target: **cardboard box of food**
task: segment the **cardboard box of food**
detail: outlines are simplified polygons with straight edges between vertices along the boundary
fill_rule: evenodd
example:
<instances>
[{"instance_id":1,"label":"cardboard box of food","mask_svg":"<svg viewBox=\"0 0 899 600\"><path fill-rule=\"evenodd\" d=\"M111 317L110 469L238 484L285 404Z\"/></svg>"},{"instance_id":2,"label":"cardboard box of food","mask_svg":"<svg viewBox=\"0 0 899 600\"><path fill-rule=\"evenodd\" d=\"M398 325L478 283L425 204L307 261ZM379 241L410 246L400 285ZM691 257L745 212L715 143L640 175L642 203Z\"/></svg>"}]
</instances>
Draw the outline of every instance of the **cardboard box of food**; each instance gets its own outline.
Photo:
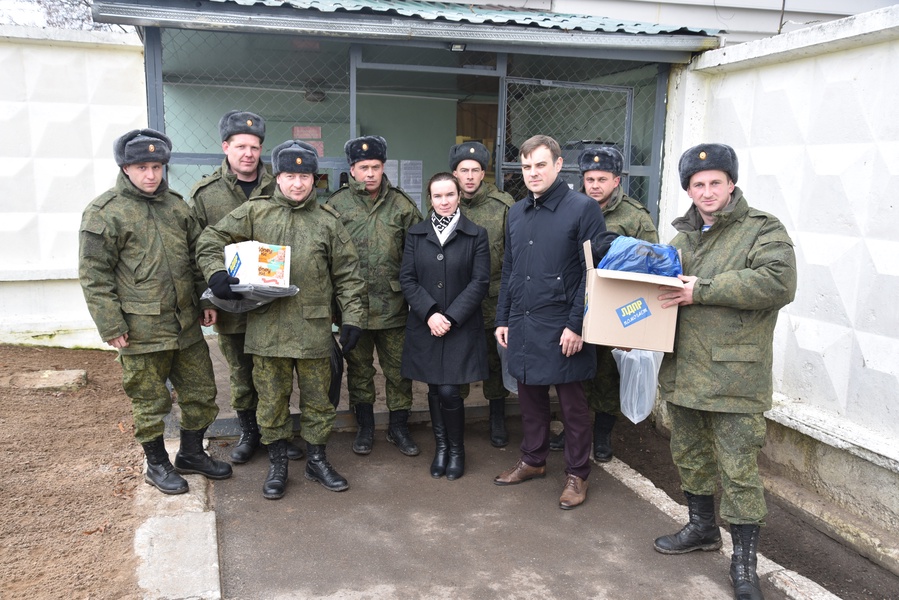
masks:
<instances>
[{"instance_id":1,"label":"cardboard box of food","mask_svg":"<svg viewBox=\"0 0 899 600\"><path fill-rule=\"evenodd\" d=\"M255 241L247 241L225 246L225 265L228 272L231 276L239 278L241 284L265 285L275 287L290 287L290 247L277 245L266 244Z\"/></svg>"},{"instance_id":2,"label":"cardboard box of food","mask_svg":"<svg viewBox=\"0 0 899 600\"><path fill-rule=\"evenodd\" d=\"M583 340L589 343L614 347L672 352L678 311L677 306L661 309L662 302L657 299L661 293L659 285L683 287L683 282L675 277L671 277L594 268L591 246L588 240L584 245L586 265L585 312L583 327Z\"/></svg>"}]
</instances>

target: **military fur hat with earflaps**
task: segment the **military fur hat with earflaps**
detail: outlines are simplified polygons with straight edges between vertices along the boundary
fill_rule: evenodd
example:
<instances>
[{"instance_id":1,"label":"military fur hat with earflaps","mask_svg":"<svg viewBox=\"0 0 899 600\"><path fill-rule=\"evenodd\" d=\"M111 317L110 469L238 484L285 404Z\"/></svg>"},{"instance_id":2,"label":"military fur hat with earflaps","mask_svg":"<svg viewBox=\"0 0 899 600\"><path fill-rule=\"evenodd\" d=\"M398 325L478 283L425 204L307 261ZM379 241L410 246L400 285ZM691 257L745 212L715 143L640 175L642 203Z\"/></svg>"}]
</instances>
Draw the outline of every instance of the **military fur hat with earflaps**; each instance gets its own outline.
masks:
<instances>
[{"instance_id":1,"label":"military fur hat with earflaps","mask_svg":"<svg viewBox=\"0 0 899 600\"><path fill-rule=\"evenodd\" d=\"M387 159L387 142L382 136L364 136L347 141L344 148L349 165L351 166L358 162L365 160L378 160L385 163Z\"/></svg>"},{"instance_id":2,"label":"military fur hat with earflaps","mask_svg":"<svg viewBox=\"0 0 899 600\"><path fill-rule=\"evenodd\" d=\"M219 124L219 129L222 141L227 141L231 136L239 134L251 134L257 136L261 143L265 139L265 120L260 116L254 113L245 111L231 110L221 117Z\"/></svg>"},{"instance_id":3,"label":"military fur hat with earflaps","mask_svg":"<svg viewBox=\"0 0 899 600\"><path fill-rule=\"evenodd\" d=\"M593 170L597 170L612 173L615 177L620 176L623 170L623 166L624 158L620 151L613 147L609 146L601 147L589 147L584 149L580 154L578 158L578 164L581 174Z\"/></svg>"},{"instance_id":4,"label":"military fur hat with earflaps","mask_svg":"<svg viewBox=\"0 0 899 600\"><path fill-rule=\"evenodd\" d=\"M482 169L486 170L488 166L490 158L490 154L487 148L483 143L475 141L469 141L453 146L450 151L449 158L450 170L454 171L461 162L465 160L473 160L479 163Z\"/></svg>"},{"instance_id":5,"label":"military fur hat with earflaps","mask_svg":"<svg viewBox=\"0 0 899 600\"><path fill-rule=\"evenodd\" d=\"M132 130L118 138L114 143L114 158L119 167L140 163L155 162L165 164L169 163L172 147L171 140L164 134L155 130L147 129Z\"/></svg>"},{"instance_id":6,"label":"military fur hat with earflaps","mask_svg":"<svg viewBox=\"0 0 899 600\"><path fill-rule=\"evenodd\" d=\"M719 170L728 174L733 183L737 183L738 169L738 161L735 151L728 145L716 143L703 143L695 146L684 152L679 161L678 167L682 188L687 191L692 176L696 173L707 170Z\"/></svg>"},{"instance_id":7,"label":"military fur hat with earflaps","mask_svg":"<svg viewBox=\"0 0 899 600\"><path fill-rule=\"evenodd\" d=\"M277 175L282 172L293 173L308 173L315 174L318 169L318 157L316 149L308 143L298 140L289 140L275 147L272 152L272 164L273 174Z\"/></svg>"}]
</instances>

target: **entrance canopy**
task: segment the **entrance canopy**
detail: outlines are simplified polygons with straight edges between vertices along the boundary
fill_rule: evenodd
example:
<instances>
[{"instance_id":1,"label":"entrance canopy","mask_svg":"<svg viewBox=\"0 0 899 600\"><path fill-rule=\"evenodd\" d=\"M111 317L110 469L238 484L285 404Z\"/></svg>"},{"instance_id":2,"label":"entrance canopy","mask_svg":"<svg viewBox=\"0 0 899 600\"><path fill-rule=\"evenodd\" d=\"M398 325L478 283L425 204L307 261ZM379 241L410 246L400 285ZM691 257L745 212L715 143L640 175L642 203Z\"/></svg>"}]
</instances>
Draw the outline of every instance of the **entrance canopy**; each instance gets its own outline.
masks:
<instances>
[{"instance_id":1,"label":"entrance canopy","mask_svg":"<svg viewBox=\"0 0 899 600\"><path fill-rule=\"evenodd\" d=\"M656 62L687 63L693 53L719 47L717 31L631 22L588 16L570 15L523 9L516 10L439 2L388 0L210 0L201 3L168 0L102 0L93 3L94 19L100 22L127 24L138 26L302 34L314 36L357 38L385 41L423 41L473 45L472 50L489 51L530 46L549 51L585 49L601 53L604 58L625 58Z\"/></svg>"}]
</instances>

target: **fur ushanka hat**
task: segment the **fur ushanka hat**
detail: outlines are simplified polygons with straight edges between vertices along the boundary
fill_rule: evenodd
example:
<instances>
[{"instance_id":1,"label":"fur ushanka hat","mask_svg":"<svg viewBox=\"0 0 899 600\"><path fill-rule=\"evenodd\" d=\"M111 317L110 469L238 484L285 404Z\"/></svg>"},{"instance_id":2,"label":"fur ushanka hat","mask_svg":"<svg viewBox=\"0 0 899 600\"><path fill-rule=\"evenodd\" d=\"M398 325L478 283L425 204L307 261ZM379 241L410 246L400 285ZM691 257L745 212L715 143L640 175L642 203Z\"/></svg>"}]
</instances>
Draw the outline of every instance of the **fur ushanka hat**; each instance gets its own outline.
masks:
<instances>
[{"instance_id":1,"label":"fur ushanka hat","mask_svg":"<svg viewBox=\"0 0 899 600\"><path fill-rule=\"evenodd\" d=\"M387 142L382 136L364 136L347 141L344 148L349 165L351 166L358 162L365 160L378 160L385 163L387 159Z\"/></svg>"},{"instance_id":2,"label":"fur ushanka hat","mask_svg":"<svg viewBox=\"0 0 899 600\"><path fill-rule=\"evenodd\" d=\"M257 136L260 140L260 142L264 141L265 133L265 120L260 116L254 113L245 111L231 110L221 117L219 124L219 128L221 136L223 142L228 140L232 136L238 134L251 134Z\"/></svg>"},{"instance_id":3,"label":"fur ushanka hat","mask_svg":"<svg viewBox=\"0 0 899 600\"><path fill-rule=\"evenodd\" d=\"M616 177L620 176L623 170L623 165L624 159L620 151L613 147L609 146L594 148L585 148L578 157L578 165L582 175L588 171L597 170L611 173Z\"/></svg>"},{"instance_id":4,"label":"fur ushanka hat","mask_svg":"<svg viewBox=\"0 0 899 600\"><path fill-rule=\"evenodd\" d=\"M293 173L308 173L315 174L318 169L318 158L316 149L308 143L298 140L289 140L275 147L272 152L272 167L274 176L282 172Z\"/></svg>"},{"instance_id":5,"label":"fur ushanka hat","mask_svg":"<svg viewBox=\"0 0 899 600\"><path fill-rule=\"evenodd\" d=\"M720 170L728 174L733 183L737 183L738 169L738 160L734 150L729 145L713 143L698 144L684 152L679 161L678 167L682 188L687 191L692 176L696 173L707 170Z\"/></svg>"},{"instance_id":6,"label":"fur ushanka hat","mask_svg":"<svg viewBox=\"0 0 899 600\"><path fill-rule=\"evenodd\" d=\"M168 163L171 155L172 144L170 139L162 133L151 129L141 129L131 131L118 138L114 143L114 158L119 167L140 163L151 162L158 162L164 165Z\"/></svg>"},{"instance_id":7,"label":"fur ushanka hat","mask_svg":"<svg viewBox=\"0 0 899 600\"><path fill-rule=\"evenodd\" d=\"M482 169L486 170L488 166L490 158L490 154L486 146L480 142L474 141L469 141L453 146L450 151L449 158L450 170L455 171L460 162L467 160L473 160L478 162Z\"/></svg>"}]
</instances>

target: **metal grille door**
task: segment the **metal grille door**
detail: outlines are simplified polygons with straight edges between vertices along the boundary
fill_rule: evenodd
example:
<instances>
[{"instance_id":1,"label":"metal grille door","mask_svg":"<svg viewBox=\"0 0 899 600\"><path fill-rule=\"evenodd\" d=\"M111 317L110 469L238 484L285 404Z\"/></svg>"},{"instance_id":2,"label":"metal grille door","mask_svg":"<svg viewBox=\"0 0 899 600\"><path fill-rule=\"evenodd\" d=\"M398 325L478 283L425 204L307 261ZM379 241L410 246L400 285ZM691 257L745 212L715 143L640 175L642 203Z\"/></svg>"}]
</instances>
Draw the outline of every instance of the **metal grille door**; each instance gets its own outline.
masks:
<instances>
[{"instance_id":1,"label":"metal grille door","mask_svg":"<svg viewBox=\"0 0 899 600\"><path fill-rule=\"evenodd\" d=\"M630 165L634 93L632 87L587 84L567 82L506 77L504 89L504 113L505 132L500 136L504 159L502 167L504 188L516 198L522 197L527 191L522 184L518 151L520 144L533 135L542 134L555 138L562 148L563 158L562 177L577 189L581 186L577 158L584 147L614 145L624 154L625 165ZM624 177L622 181L626 194L628 178Z\"/></svg>"}]
</instances>

